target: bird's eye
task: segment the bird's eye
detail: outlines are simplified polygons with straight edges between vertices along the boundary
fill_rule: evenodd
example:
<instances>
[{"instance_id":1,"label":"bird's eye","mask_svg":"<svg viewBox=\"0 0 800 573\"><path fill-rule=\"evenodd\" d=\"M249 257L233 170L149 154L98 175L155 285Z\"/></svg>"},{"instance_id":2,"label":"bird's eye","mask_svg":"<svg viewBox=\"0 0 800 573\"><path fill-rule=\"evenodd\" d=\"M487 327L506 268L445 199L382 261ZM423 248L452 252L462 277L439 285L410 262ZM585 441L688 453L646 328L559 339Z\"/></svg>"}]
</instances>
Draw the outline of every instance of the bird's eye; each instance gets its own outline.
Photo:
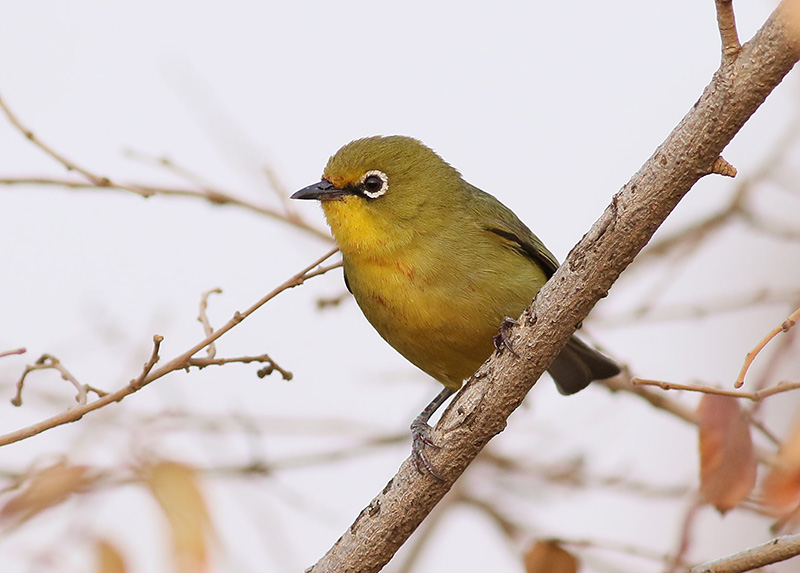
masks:
<instances>
[{"instance_id":1,"label":"bird's eye","mask_svg":"<svg viewBox=\"0 0 800 573\"><path fill-rule=\"evenodd\" d=\"M388 189L388 177L382 172L377 170L367 171L362 180L362 189L365 196L371 199L375 199L385 194Z\"/></svg>"},{"instance_id":2,"label":"bird's eye","mask_svg":"<svg viewBox=\"0 0 800 573\"><path fill-rule=\"evenodd\" d=\"M383 184L383 181L376 175L372 175L365 179L364 185L367 190L374 193L379 191Z\"/></svg>"}]
</instances>

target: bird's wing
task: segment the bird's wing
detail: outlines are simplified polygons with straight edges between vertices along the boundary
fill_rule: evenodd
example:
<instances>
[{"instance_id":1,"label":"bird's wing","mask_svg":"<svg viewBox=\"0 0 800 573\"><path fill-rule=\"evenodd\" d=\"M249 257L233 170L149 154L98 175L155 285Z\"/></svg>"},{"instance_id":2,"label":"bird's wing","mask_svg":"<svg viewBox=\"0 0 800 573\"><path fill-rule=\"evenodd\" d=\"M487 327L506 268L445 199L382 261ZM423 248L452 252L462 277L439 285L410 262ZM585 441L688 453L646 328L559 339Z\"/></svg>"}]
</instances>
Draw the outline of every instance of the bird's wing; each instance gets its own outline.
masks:
<instances>
[{"instance_id":1,"label":"bird's wing","mask_svg":"<svg viewBox=\"0 0 800 573\"><path fill-rule=\"evenodd\" d=\"M353 294L353 292L348 280L346 270L345 272L343 268L343 276L345 285L348 291L352 294Z\"/></svg>"},{"instance_id":2,"label":"bird's wing","mask_svg":"<svg viewBox=\"0 0 800 573\"><path fill-rule=\"evenodd\" d=\"M476 188L471 186L474 200L470 203L478 210L478 220L485 222L485 230L501 237L542 267L548 278L554 274L559 265L558 261L537 236L509 209L494 197Z\"/></svg>"}]
</instances>

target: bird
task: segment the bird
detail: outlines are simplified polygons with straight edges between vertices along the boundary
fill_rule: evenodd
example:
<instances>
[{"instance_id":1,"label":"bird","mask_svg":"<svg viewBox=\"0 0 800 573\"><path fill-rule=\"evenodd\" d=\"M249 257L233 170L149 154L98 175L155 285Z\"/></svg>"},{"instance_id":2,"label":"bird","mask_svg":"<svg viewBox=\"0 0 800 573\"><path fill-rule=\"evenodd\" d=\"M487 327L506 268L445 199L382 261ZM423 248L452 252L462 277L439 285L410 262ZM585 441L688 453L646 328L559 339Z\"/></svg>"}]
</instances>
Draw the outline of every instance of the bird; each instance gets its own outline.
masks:
<instances>
[{"instance_id":1,"label":"bird","mask_svg":"<svg viewBox=\"0 0 800 573\"><path fill-rule=\"evenodd\" d=\"M404 135L359 138L343 146L328 160L320 181L293 193L291 199L318 200L342 256L345 284L372 327L398 352L445 387L411 423L413 461L419 471L442 479L425 454L425 447L439 447L432 441L429 421L433 414L496 349L509 346L507 331L560 264L537 236L508 208L493 196L466 182L460 172L419 140ZM562 395L576 394L594 380L608 379L620 373L619 365L573 336L547 370Z\"/></svg>"}]
</instances>

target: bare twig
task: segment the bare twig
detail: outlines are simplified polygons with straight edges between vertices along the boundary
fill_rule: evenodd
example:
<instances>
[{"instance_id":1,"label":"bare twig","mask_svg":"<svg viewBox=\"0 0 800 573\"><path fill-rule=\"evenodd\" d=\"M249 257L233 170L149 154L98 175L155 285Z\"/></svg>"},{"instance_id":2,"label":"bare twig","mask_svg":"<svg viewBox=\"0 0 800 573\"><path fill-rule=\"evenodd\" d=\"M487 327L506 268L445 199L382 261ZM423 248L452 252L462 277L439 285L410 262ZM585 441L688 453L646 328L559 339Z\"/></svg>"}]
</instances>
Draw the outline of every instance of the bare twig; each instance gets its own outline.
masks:
<instances>
[{"instance_id":1,"label":"bare twig","mask_svg":"<svg viewBox=\"0 0 800 573\"><path fill-rule=\"evenodd\" d=\"M778 448L781 444L781 439L767 427L765 424L755 417L755 412L752 410L742 410L742 413L746 421L763 435Z\"/></svg>"},{"instance_id":2,"label":"bare twig","mask_svg":"<svg viewBox=\"0 0 800 573\"><path fill-rule=\"evenodd\" d=\"M718 174L724 176L733 178L737 175L737 171L735 167L728 162L721 156L719 156L712 165L710 171L711 174Z\"/></svg>"},{"instance_id":3,"label":"bare twig","mask_svg":"<svg viewBox=\"0 0 800 573\"><path fill-rule=\"evenodd\" d=\"M166 156L155 156L139 151L131 149L127 149L122 153L128 158L148 165L160 167L192 184L213 195L221 193L213 185L200 174L184 166L179 164L172 159Z\"/></svg>"},{"instance_id":4,"label":"bare twig","mask_svg":"<svg viewBox=\"0 0 800 573\"><path fill-rule=\"evenodd\" d=\"M529 459L519 459L496 453L488 446L475 461L496 467L504 476L517 475L522 483L529 484L535 476L561 486L585 489L593 487L611 488L645 497L675 497L685 495L689 490L689 486L661 486L633 479L624 472L618 474L594 475L587 472L585 461L581 458L551 464L537 463Z\"/></svg>"},{"instance_id":5,"label":"bare twig","mask_svg":"<svg viewBox=\"0 0 800 573\"><path fill-rule=\"evenodd\" d=\"M140 374L128 384L127 388L131 389L131 393L137 391L142 388L147 377L160 359L159 350L164 338L163 336L157 334L153 336L153 347L150 358L148 360L144 365Z\"/></svg>"},{"instance_id":6,"label":"bare twig","mask_svg":"<svg viewBox=\"0 0 800 573\"><path fill-rule=\"evenodd\" d=\"M787 224L771 218L766 217L748 209L740 212L739 214L741 221L754 230L782 241L791 242L800 242L800 232L796 225Z\"/></svg>"},{"instance_id":7,"label":"bare twig","mask_svg":"<svg viewBox=\"0 0 800 573\"><path fill-rule=\"evenodd\" d=\"M14 126L32 143L46 154L62 165L69 171L73 171L83 176L88 182L75 181L66 179L34 177L30 178L0 178L1 185L52 185L76 189L87 189L96 188L124 190L146 198L155 195L178 195L202 198L216 204L231 204L246 208L275 219L283 221L319 237L331 241L330 234L307 223L293 210L287 206L283 197L285 214L268 207L257 205L213 188L201 185L201 190L160 187L134 184L123 184L113 180L107 176L102 176L80 166L45 143L17 117L0 96L0 109ZM196 183L195 179L169 161L165 159L160 163ZM277 180L273 172L272 177Z\"/></svg>"},{"instance_id":8,"label":"bare twig","mask_svg":"<svg viewBox=\"0 0 800 573\"><path fill-rule=\"evenodd\" d=\"M691 385L639 378L634 378L630 381L633 385L648 386L656 386L665 390L680 390L697 392L748 399L755 402L758 402L770 396L800 388L800 382L780 382L774 386L753 392L735 391L718 388L711 386L699 385Z\"/></svg>"},{"instance_id":9,"label":"bare twig","mask_svg":"<svg viewBox=\"0 0 800 573\"><path fill-rule=\"evenodd\" d=\"M655 551L610 540L602 540L554 538L550 537L546 540L559 544L572 547L615 552L642 558L663 563L667 563L671 560L670 556ZM476 507L489 517L509 539L518 541L522 540L526 530L510 517L505 515L496 505L466 493L459 492L454 496L448 496L448 500L453 500Z\"/></svg>"},{"instance_id":10,"label":"bare twig","mask_svg":"<svg viewBox=\"0 0 800 573\"><path fill-rule=\"evenodd\" d=\"M27 352L26 348L21 347L21 348L14 349L0 352L0 358L1 358L13 355L19 355L23 354Z\"/></svg>"},{"instance_id":11,"label":"bare twig","mask_svg":"<svg viewBox=\"0 0 800 573\"><path fill-rule=\"evenodd\" d=\"M330 241L331 237L328 233L305 222L289 204L286 195L285 189L272 169L268 167L263 171L270 185L279 197L285 212L280 212L265 206L260 206L199 183L199 178L194 174L177 166L170 159L163 159L158 163L201 187L201 190L187 189L174 189L134 184L124 184L114 181L110 177L99 175L77 164L45 143L17 117L0 96L0 109L14 126L18 130L34 145L67 169L83 176L87 182L50 178L0 178L0 184L5 185L36 184L56 185L68 188L96 188L124 190L146 198L155 195L181 195L202 198L216 204L232 204L249 209L272 218L283 221L323 239Z\"/></svg>"},{"instance_id":12,"label":"bare twig","mask_svg":"<svg viewBox=\"0 0 800 573\"><path fill-rule=\"evenodd\" d=\"M16 384L17 392L10 402L15 406L21 406L23 389L26 378L31 372L41 370L50 369L58 371L61 375L62 379L71 383L77 389L76 401L83 406L87 403L87 392L92 391L102 397L105 393L87 385L81 384L63 365L58 358L48 354L43 354L34 364L26 366L20 378Z\"/></svg>"},{"instance_id":13,"label":"bare twig","mask_svg":"<svg viewBox=\"0 0 800 573\"><path fill-rule=\"evenodd\" d=\"M207 315L208 299L211 294L221 294L223 290L217 287L209 290L202 294L199 309L198 321L202 324L204 333L206 337L210 336L213 332L213 328L210 323ZM213 359L216 354L216 348L213 342L207 346L207 353L208 359Z\"/></svg>"},{"instance_id":14,"label":"bare twig","mask_svg":"<svg viewBox=\"0 0 800 573\"><path fill-rule=\"evenodd\" d=\"M715 0L718 26L721 38L723 63L732 59L740 52L741 48L736 27L735 18L732 4L732 0Z\"/></svg>"},{"instance_id":15,"label":"bare twig","mask_svg":"<svg viewBox=\"0 0 800 573\"><path fill-rule=\"evenodd\" d=\"M792 349L796 341L799 329L792 329L786 333L786 336L780 337L777 342L773 345L773 349L770 355L762 365L759 374L754 383L750 382L754 392L764 389L776 379L779 367L789 358L793 355ZM757 402L751 405L751 412L754 416L761 407L761 402Z\"/></svg>"},{"instance_id":16,"label":"bare twig","mask_svg":"<svg viewBox=\"0 0 800 573\"><path fill-rule=\"evenodd\" d=\"M194 355L225 334L270 300L282 292L301 284L310 278L320 275L341 265L338 263L323 267L319 266L339 250L333 249L271 291L243 312L236 312L227 323L181 354L157 369L153 369L159 359L158 351L162 337L154 335L154 347L150 358L139 375L126 386L86 404L68 410L25 428L0 436L0 446L17 442L58 426L77 421L86 414L114 402L118 402L155 380L175 371L191 367L191 360Z\"/></svg>"},{"instance_id":17,"label":"bare twig","mask_svg":"<svg viewBox=\"0 0 800 573\"><path fill-rule=\"evenodd\" d=\"M270 465L273 469L288 469L311 466L315 466L357 457L374 451L375 449L408 441L408 434L399 434L386 436L370 437L356 444L341 448L307 454L296 455L274 460Z\"/></svg>"},{"instance_id":18,"label":"bare twig","mask_svg":"<svg viewBox=\"0 0 800 573\"><path fill-rule=\"evenodd\" d=\"M628 392L639 396L647 401L654 407L668 412L685 421L695 425L697 424L697 418L696 411L675 400L670 399L662 392L655 391L640 385L634 385L631 380L627 380L622 375L611 379L599 382L614 392L619 391Z\"/></svg>"},{"instance_id":19,"label":"bare twig","mask_svg":"<svg viewBox=\"0 0 800 573\"><path fill-rule=\"evenodd\" d=\"M744 363L734 385L736 388L740 388L744 383L744 379L751 365L757 356L770 341L780 333L789 331L796 323L800 316L800 308L798 308L784 321L772 330L746 355Z\"/></svg>"},{"instance_id":20,"label":"bare twig","mask_svg":"<svg viewBox=\"0 0 800 573\"><path fill-rule=\"evenodd\" d=\"M660 552L642 547L630 545L611 540L577 539L555 538L548 539L562 546L614 552L628 555L662 563L668 563L672 557Z\"/></svg>"},{"instance_id":21,"label":"bare twig","mask_svg":"<svg viewBox=\"0 0 800 573\"><path fill-rule=\"evenodd\" d=\"M169 157L156 157L137 151L129 150L125 153L131 158L164 168L178 176L183 178L199 187L209 196L221 196L226 194L218 189L203 177L186 167L177 163ZM272 167L266 165L261 168L270 186L281 203L284 212L277 214L279 218L291 224L304 229L308 226L289 201L289 192ZM324 238L331 238L323 233ZM314 231L318 229L311 227Z\"/></svg>"},{"instance_id":22,"label":"bare twig","mask_svg":"<svg viewBox=\"0 0 800 573\"><path fill-rule=\"evenodd\" d=\"M289 218L283 214L269 207L244 200L222 191L209 189L205 190L199 190L175 187L156 186L139 184L121 184L115 181L106 181L104 185L99 186L91 182L85 182L68 179L45 177L27 177L25 178L0 178L0 185L12 186L21 185L37 186L42 185L49 185L71 189L80 189L95 190L99 189L125 191L147 198L158 195L163 196L178 196L202 199L217 205L234 205L280 221L286 222L328 242L332 240L328 232L321 230L297 217Z\"/></svg>"},{"instance_id":23,"label":"bare twig","mask_svg":"<svg viewBox=\"0 0 800 573\"><path fill-rule=\"evenodd\" d=\"M780 290L762 289L757 291L732 295L715 297L690 303L681 303L659 306L644 305L628 311L616 312L612 314L593 313L590 318L592 324L597 324L607 327L615 327L628 325L632 323L639 324L645 321L650 322L670 322L701 318L750 308L759 305L774 305L791 303L800 299L800 290L796 289Z\"/></svg>"},{"instance_id":24,"label":"bare twig","mask_svg":"<svg viewBox=\"0 0 800 573\"><path fill-rule=\"evenodd\" d=\"M665 390L683 390L717 394L750 399L757 404L769 395L791 390L796 388L783 388L790 383L781 383L770 389L770 394L765 395L758 392L748 393L719 389L714 387L677 384L661 381L651 380L633 377L627 387L623 385L616 379L602 382L606 385L615 389L621 384L621 390L631 392L641 396L647 400L655 407L667 411L692 424L697 424L696 411L687 408L678 402L666 399L666 396L662 393L650 390L645 386L656 386ZM748 422L774 444L779 444L780 440L762 423L754 417L752 412L745 413ZM760 450L758 456L760 462L768 462L771 456Z\"/></svg>"},{"instance_id":25,"label":"bare twig","mask_svg":"<svg viewBox=\"0 0 800 573\"><path fill-rule=\"evenodd\" d=\"M684 515L678 545L674 554L670 559L669 568L669 572L676 572L680 569L684 569L685 562L685 558L689 550L692 537L691 532L699 512L703 506L703 502L698 498L694 498L691 502Z\"/></svg>"},{"instance_id":26,"label":"bare twig","mask_svg":"<svg viewBox=\"0 0 800 573\"><path fill-rule=\"evenodd\" d=\"M25 126L0 97L0 108L4 113L15 128L17 128L31 143L39 148L45 153L62 165L69 171L73 171L85 177L93 186L102 187L108 187L112 182L106 177L98 176L83 168L59 153L47 145L41 140L29 129Z\"/></svg>"},{"instance_id":27,"label":"bare twig","mask_svg":"<svg viewBox=\"0 0 800 573\"><path fill-rule=\"evenodd\" d=\"M653 384L642 384L642 379L636 378L637 384L633 384L633 378L629 382L623 375L610 379L599 382L613 391L623 391L635 394L643 398L656 408L666 411L687 422L694 425L698 425L698 419L696 409L688 407L677 401L669 399L664 392L659 392L646 387L650 385L661 386L662 382L652 380ZM756 454L759 462L770 465L774 463L774 454L757 447ZM691 390L697 387L688 385L685 389ZM765 431L769 439L775 437ZM754 424L755 429L762 429L758 424Z\"/></svg>"},{"instance_id":28,"label":"bare twig","mask_svg":"<svg viewBox=\"0 0 800 573\"><path fill-rule=\"evenodd\" d=\"M210 356L207 358L193 358L189 360L190 365L201 369L211 365L223 365L233 363L241 363L245 364L252 363L264 363L268 364L257 373L261 379L274 371L278 371L286 382L293 378L293 374L277 365L271 357L267 354L263 354L258 356L248 356L224 358L215 358Z\"/></svg>"},{"instance_id":29,"label":"bare twig","mask_svg":"<svg viewBox=\"0 0 800 573\"><path fill-rule=\"evenodd\" d=\"M686 573L741 573L754 570L767 565L783 561L800 555L800 535L789 535L776 538L764 543L735 554L702 564L692 568Z\"/></svg>"}]
</instances>

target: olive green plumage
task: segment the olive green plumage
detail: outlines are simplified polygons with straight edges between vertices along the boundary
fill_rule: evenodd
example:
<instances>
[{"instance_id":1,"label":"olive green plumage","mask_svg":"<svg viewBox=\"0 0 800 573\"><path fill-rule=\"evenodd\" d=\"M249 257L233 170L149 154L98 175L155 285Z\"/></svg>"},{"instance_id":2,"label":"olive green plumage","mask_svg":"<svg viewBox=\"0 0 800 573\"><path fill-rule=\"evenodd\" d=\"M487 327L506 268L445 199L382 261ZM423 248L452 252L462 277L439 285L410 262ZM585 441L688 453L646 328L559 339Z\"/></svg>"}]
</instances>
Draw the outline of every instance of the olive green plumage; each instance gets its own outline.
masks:
<instances>
[{"instance_id":1,"label":"olive green plumage","mask_svg":"<svg viewBox=\"0 0 800 573\"><path fill-rule=\"evenodd\" d=\"M419 141L405 136L361 138L341 148L328 162L321 182L295 193L294 198L319 199L343 256L346 281L363 313L383 338L414 364L453 391L493 352L493 338L505 317L517 318L558 266L557 260L515 214L492 196L464 181L459 172ZM614 363L573 337L548 370L562 393L570 394L581 390L593 380L614 376L620 371Z\"/></svg>"}]
</instances>

